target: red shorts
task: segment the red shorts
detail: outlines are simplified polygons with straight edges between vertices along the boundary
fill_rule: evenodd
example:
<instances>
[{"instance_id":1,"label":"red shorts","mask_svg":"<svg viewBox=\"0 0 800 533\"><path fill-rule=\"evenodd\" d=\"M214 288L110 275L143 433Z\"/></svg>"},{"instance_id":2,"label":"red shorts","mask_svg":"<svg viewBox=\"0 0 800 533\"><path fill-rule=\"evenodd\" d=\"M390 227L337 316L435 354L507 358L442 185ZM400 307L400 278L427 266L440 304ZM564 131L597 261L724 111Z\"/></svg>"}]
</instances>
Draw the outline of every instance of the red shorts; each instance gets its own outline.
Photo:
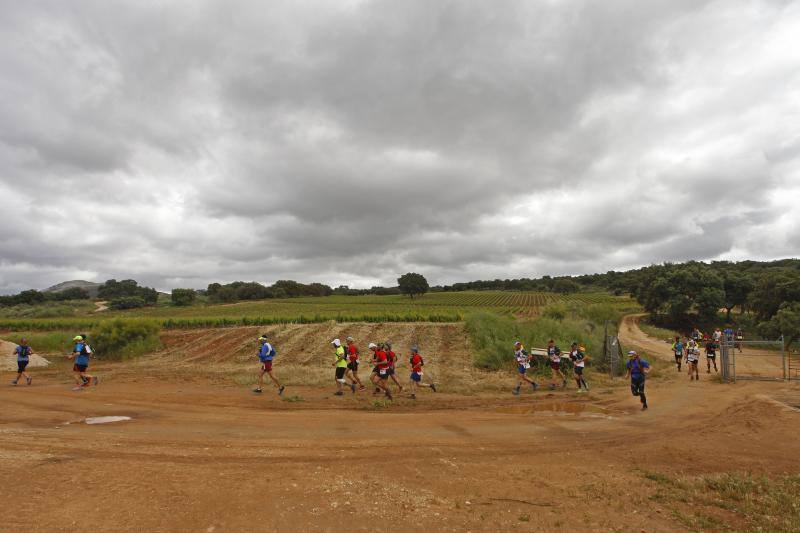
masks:
<instances>
[{"instance_id":1,"label":"red shorts","mask_svg":"<svg viewBox=\"0 0 800 533\"><path fill-rule=\"evenodd\" d=\"M270 360L271 361L266 361L262 362L262 370L266 372L271 372L272 370L272 361Z\"/></svg>"}]
</instances>

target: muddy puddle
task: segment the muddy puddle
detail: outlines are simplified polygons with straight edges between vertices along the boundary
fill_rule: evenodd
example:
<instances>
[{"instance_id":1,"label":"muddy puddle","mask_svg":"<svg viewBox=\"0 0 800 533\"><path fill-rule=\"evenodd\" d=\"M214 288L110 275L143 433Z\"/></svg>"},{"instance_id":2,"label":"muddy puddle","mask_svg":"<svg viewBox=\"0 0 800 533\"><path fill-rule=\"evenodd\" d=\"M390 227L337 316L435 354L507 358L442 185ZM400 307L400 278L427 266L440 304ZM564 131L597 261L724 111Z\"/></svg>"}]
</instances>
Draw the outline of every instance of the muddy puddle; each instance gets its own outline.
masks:
<instances>
[{"instance_id":1,"label":"muddy puddle","mask_svg":"<svg viewBox=\"0 0 800 533\"><path fill-rule=\"evenodd\" d=\"M98 417L89 417L85 419L85 423L90 425L99 424L112 423L131 420L131 417L125 416L102 416Z\"/></svg>"},{"instance_id":2,"label":"muddy puddle","mask_svg":"<svg viewBox=\"0 0 800 533\"><path fill-rule=\"evenodd\" d=\"M497 412L509 414L527 415L566 416L568 415L591 418L604 418L611 419L613 414L618 414L611 410L593 404L585 403L559 402L540 402L532 404L517 406L500 407L496 409Z\"/></svg>"}]
</instances>

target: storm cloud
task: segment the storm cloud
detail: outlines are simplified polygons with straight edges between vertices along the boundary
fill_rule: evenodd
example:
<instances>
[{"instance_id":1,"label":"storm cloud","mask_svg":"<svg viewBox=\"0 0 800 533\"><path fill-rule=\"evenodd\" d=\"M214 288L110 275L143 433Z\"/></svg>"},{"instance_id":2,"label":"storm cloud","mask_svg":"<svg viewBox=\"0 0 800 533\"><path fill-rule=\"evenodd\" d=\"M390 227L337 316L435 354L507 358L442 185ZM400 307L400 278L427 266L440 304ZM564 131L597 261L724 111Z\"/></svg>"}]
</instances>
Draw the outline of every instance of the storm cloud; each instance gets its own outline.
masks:
<instances>
[{"instance_id":1,"label":"storm cloud","mask_svg":"<svg viewBox=\"0 0 800 533\"><path fill-rule=\"evenodd\" d=\"M4 209L0 239L0 293L43 287L68 279L133 278L163 290L179 286L203 288L210 281L298 279L359 287L393 283L399 274L417 270L435 284L480 279L598 272L687 259L767 259L800 255L800 54L800 3L761 1L458 2L454 1L118 2L0 1L0 195Z\"/></svg>"}]
</instances>

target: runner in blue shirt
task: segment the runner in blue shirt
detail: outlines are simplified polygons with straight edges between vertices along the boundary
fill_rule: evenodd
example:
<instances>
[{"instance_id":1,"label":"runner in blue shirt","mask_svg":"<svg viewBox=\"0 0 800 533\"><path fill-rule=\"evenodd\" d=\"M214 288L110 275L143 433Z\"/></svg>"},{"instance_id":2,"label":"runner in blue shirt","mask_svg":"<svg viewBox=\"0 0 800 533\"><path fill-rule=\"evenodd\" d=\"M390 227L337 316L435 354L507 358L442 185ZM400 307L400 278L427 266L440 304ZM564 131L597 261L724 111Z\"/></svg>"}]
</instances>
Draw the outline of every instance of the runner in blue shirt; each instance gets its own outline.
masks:
<instances>
[{"instance_id":1,"label":"runner in blue shirt","mask_svg":"<svg viewBox=\"0 0 800 533\"><path fill-rule=\"evenodd\" d=\"M282 386L272 373L273 360L277 352L273 346L267 342L266 334L259 337L260 346L257 355L262 365L260 374L259 375L259 383L257 388L252 391L257 394L262 393L264 374L268 375L278 389L279 396L282 396L286 386Z\"/></svg>"},{"instance_id":2,"label":"runner in blue shirt","mask_svg":"<svg viewBox=\"0 0 800 533\"><path fill-rule=\"evenodd\" d=\"M650 364L645 360L640 358L639 354L635 351L628 352L629 360L626 366L627 370L625 378L631 377L631 391L634 396L639 396L642 406L642 410L648 409L648 406L645 394L645 381L646 375L650 370Z\"/></svg>"},{"instance_id":3,"label":"runner in blue shirt","mask_svg":"<svg viewBox=\"0 0 800 533\"><path fill-rule=\"evenodd\" d=\"M24 376L28 385L31 385L32 381L32 377L26 372L26 368L29 363L29 356L34 353L29 345L26 338L22 338L19 345L15 347L13 355L16 355L18 368L17 373L17 377L10 383L16 386L20 378Z\"/></svg>"},{"instance_id":4,"label":"runner in blue shirt","mask_svg":"<svg viewBox=\"0 0 800 533\"><path fill-rule=\"evenodd\" d=\"M98 384L98 377L90 375L86 372L89 364L89 359L93 352L91 348L86 341L86 335L78 335L73 338L75 344L72 353L68 358L75 359L73 370L73 374L77 385L72 389L77 391L90 386L93 382L94 386Z\"/></svg>"},{"instance_id":5,"label":"runner in blue shirt","mask_svg":"<svg viewBox=\"0 0 800 533\"><path fill-rule=\"evenodd\" d=\"M684 354L684 349L685 347L681 340L680 336L676 336L675 341L672 345L672 349L675 357L675 361L679 372L681 371L681 364Z\"/></svg>"}]
</instances>

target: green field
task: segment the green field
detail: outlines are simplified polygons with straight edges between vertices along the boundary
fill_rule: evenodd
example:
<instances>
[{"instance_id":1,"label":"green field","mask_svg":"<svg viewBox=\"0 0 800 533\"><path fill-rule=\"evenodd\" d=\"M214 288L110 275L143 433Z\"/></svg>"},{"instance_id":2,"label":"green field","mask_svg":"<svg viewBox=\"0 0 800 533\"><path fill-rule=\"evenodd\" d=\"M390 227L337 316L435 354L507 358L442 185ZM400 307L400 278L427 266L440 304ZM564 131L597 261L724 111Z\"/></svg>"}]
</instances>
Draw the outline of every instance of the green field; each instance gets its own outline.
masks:
<instances>
[{"instance_id":1,"label":"green field","mask_svg":"<svg viewBox=\"0 0 800 533\"><path fill-rule=\"evenodd\" d=\"M163 327L172 328L209 327L245 325L264 325L280 323L314 323L332 320L340 322L450 322L463 321L468 313L478 310L488 310L523 317L535 317L547 306L561 305L567 310L598 304L630 307L636 305L629 298L612 296L607 293L579 293L566 295L538 292L469 291L465 292L431 293L412 299L401 295L381 296L374 295L311 297L250 301L231 304L202 304L186 307L176 307L167 305L124 311L86 312L51 318L0 318L0 328L18 330L86 329L94 326L104 319L115 317L139 317L152 318L160 322Z\"/></svg>"}]
</instances>

